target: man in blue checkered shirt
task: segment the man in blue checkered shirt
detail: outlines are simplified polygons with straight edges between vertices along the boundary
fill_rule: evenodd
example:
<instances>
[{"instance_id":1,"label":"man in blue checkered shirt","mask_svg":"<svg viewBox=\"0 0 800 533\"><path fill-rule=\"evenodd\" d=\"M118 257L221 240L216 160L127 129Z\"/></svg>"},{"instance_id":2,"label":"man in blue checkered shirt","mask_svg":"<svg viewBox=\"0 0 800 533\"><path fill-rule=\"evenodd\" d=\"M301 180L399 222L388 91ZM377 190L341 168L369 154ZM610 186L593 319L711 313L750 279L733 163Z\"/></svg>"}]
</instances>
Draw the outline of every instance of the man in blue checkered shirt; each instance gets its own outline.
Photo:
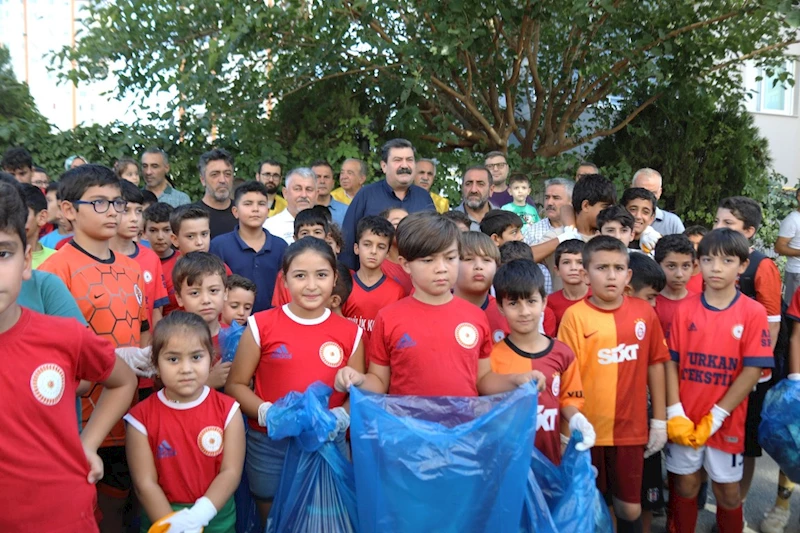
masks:
<instances>
[{"instance_id":1,"label":"man in blue checkered shirt","mask_svg":"<svg viewBox=\"0 0 800 533\"><path fill-rule=\"evenodd\" d=\"M567 205L571 205L574 182L571 180L563 178L555 178L545 181L544 218L540 221L529 226L523 226L523 238L525 243L529 245L535 245L542 241L545 234L551 230L562 226L560 218L561 207Z\"/></svg>"}]
</instances>

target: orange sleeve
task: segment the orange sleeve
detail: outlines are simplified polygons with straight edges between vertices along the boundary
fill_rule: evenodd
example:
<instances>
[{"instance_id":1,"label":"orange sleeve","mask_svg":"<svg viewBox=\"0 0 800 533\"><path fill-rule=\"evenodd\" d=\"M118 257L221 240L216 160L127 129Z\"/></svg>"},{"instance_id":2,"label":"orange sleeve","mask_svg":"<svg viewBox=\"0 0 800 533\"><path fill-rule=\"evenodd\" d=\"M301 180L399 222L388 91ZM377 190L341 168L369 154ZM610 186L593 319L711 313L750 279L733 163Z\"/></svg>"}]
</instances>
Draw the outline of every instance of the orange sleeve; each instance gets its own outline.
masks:
<instances>
[{"instance_id":1,"label":"orange sleeve","mask_svg":"<svg viewBox=\"0 0 800 533\"><path fill-rule=\"evenodd\" d=\"M756 294L756 300L764 306L767 312L769 322L780 322L781 316L781 301L782 283L779 271L777 267L773 261L767 258L761 261L756 273L754 282Z\"/></svg>"},{"instance_id":2,"label":"orange sleeve","mask_svg":"<svg viewBox=\"0 0 800 533\"><path fill-rule=\"evenodd\" d=\"M577 361L573 358L567 369L562 375L561 382L560 403L560 407L573 406L582 411L584 405L583 388Z\"/></svg>"},{"instance_id":3,"label":"orange sleeve","mask_svg":"<svg viewBox=\"0 0 800 533\"><path fill-rule=\"evenodd\" d=\"M663 330L654 310L648 321L651 332L649 356L649 365L652 365L664 363L670 359L670 355Z\"/></svg>"},{"instance_id":4,"label":"orange sleeve","mask_svg":"<svg viewBox=\"0 0 800 533\"><path fill-rule=\"evenodd\" d=\"M576 317L578 304L569 307L563 316L558 332L558 339L568 346L573 352L577 358L580 358L583 352L583 347L580 340L581 335Z\"/></svg>"}]
</instances>

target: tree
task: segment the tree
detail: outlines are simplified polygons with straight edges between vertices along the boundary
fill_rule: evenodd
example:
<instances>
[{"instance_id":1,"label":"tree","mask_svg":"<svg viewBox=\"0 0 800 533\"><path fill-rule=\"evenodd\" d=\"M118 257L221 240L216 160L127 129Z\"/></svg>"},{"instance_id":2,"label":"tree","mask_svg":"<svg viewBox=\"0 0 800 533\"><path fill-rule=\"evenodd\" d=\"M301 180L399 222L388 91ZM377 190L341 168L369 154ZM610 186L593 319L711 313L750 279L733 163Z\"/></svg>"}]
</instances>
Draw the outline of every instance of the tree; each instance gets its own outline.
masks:
<instances>
[{"instance_id":1,"label":"tree","mask_svg":"<svg viewBox=\"0 0 800 533\"><path fill-rule=\"evenodd\" d=\"M518 150L524 158L555 156L621 130L654 102L669 94L675 84L692 81L719 95L739 90L737 65L745 59L773 62L785 46L798 41L794 24L798 17L788 0L717 0L713 2L594 0L487 2L483 0L324 0L255 0L196 0L190 4L136 0L92 3L87 26L75 50L65 49L58 55L69 77L77 81L117 74L120 94L171 91L187 122L212 113L212 123L229 120L231 130L218 129L221 137L244 134L235 130L241 116L263 127L269 106L290 96L303 93L324 80L347 80L340 88L358 88L369 103L367 116L387 117L382 137L392 132L426 141L440 150L477 149ZM637 107L624 106L635 96L644 95ZM622 117L617 111L622 107L630 111Z\"/></svg>"},{"instance_id":2,"label":"tree","mask_svg":"<svg viewBox=\"0 0 800 533\"><path fill-rule=\"evenodd\" d=\"M0 145L16 146L24 144L27 140L40 135L46 135L49 131L49 124L42 114L38 110L27 85L18 81L14 75L11 66L9 50L0 45Z\"/></svg>"}]
</instances>

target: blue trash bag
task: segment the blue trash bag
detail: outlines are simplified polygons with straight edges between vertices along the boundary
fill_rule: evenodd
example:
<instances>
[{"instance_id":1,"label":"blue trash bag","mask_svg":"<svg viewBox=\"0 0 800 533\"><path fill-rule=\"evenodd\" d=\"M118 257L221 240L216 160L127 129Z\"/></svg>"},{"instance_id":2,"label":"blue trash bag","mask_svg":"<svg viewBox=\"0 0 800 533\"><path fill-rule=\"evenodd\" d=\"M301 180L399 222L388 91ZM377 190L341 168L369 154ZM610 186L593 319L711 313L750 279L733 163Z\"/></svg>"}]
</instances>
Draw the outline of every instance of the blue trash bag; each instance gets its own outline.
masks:
<instances>
[{"instance_id":1,"label":"blue trash bag","mask_svg":"<svg viewBox=\"0 0 800 533\"><path fill-rule=\"evenodd\" d=\"M536 425L537 394L535 384L529 383L507 394L483 397L423 397L378 395L351 388L351 434L358 503L358 519L362 533L444 531L495 532L516 531L519 527Z\"/></svg>"},{"instance_id":2,"label":"blue trash bag","mask_svg":"<svg viewBox=\"0 0 800 533\"><path fill-rule=\"evenodd\" d=\"M521 531L551 532L555 533L571 531L590 533L613 533L612 521L604 500L595 484L596 472L592 466L590 452L576 450L575 445L583 439L577 430L570 440L560 465L556 466L536 448L533 449L528 477L528 482Z\"/></svg>"},{"instance_id":3,"label":"blue trash bag","mask_svg":"<svg viewBox=\"0 0 800 533\"><path fill-rule=\"evenodd\" d=\"M783 472L795 483L800 483L800 382L784 379L777 384L767 393L761 414L762 418L759 428L758 440L763 449L777 462Z\"/></svg>"},{"instance_id":4,"label":"blue trash bag","mask_svg":"<svg viewBox=\"0 0 800 533\"><path fill-rule=\"evenodd\" d=\"M267 425L270 438L276 440L290 438L279 484L268 519L266 533L354 533L358 531L354 476L352 464L329 438L336 427L336 417L329 411L328 404L332 389L319 381L309 386L305 393L291 392L276 402L267 413Z\"/></svg>"},{"instance_id":5,"label":"blue trash bag","mask_svg":"<svg viewBox=\"0 0 800 533\"><path fill-rule=\"evenodd\" d=\"M246 327L234 321L230 326L231 327L221 329L219 333L219 343L222 362L232 362L236 353L242 335Z\"/></svg>"}]
</instances>

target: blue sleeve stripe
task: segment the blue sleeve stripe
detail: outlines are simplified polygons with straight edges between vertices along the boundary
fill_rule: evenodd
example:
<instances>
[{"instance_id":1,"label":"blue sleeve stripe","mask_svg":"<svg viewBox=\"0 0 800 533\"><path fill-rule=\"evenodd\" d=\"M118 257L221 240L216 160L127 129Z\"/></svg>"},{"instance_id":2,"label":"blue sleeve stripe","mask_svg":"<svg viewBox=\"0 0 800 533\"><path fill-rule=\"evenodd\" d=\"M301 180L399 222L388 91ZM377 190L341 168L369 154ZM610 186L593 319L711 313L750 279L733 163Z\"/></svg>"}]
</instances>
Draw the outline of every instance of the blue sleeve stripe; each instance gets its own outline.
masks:
<instances>
[{"instance_id":1,"label":"blue sleeve stripe","mask_svg":"<svg viewBox=\"0 0 800 533\"><path fill-rule=\"evenodd\" d=\"M672 361L677 363L680 359L680 355L679 352L673 350L669 350Z\"/></svg>"},{"instance_id":2,"label":"blue sleeve stripe","mask_svg":"<svg viewBox=\"0 0 800 533\"><path fill-rule=\"evenodd\" d=\"M773 356L750 356L752 357L745 356L743 359L743 366L765 368L774 368L775 365Z\"/></svg>"},{"instance_id":3,"label":"blue sleeve stripe","mask_svg":"<svg viewBox=\"0 0 800 533\"><path fill-rule=\"evenodd\" d=\"M169 297L159 299L155 301L153 306L154 308L158 308L163 307L169 304Z\"/></svg>"}]
</instances>

